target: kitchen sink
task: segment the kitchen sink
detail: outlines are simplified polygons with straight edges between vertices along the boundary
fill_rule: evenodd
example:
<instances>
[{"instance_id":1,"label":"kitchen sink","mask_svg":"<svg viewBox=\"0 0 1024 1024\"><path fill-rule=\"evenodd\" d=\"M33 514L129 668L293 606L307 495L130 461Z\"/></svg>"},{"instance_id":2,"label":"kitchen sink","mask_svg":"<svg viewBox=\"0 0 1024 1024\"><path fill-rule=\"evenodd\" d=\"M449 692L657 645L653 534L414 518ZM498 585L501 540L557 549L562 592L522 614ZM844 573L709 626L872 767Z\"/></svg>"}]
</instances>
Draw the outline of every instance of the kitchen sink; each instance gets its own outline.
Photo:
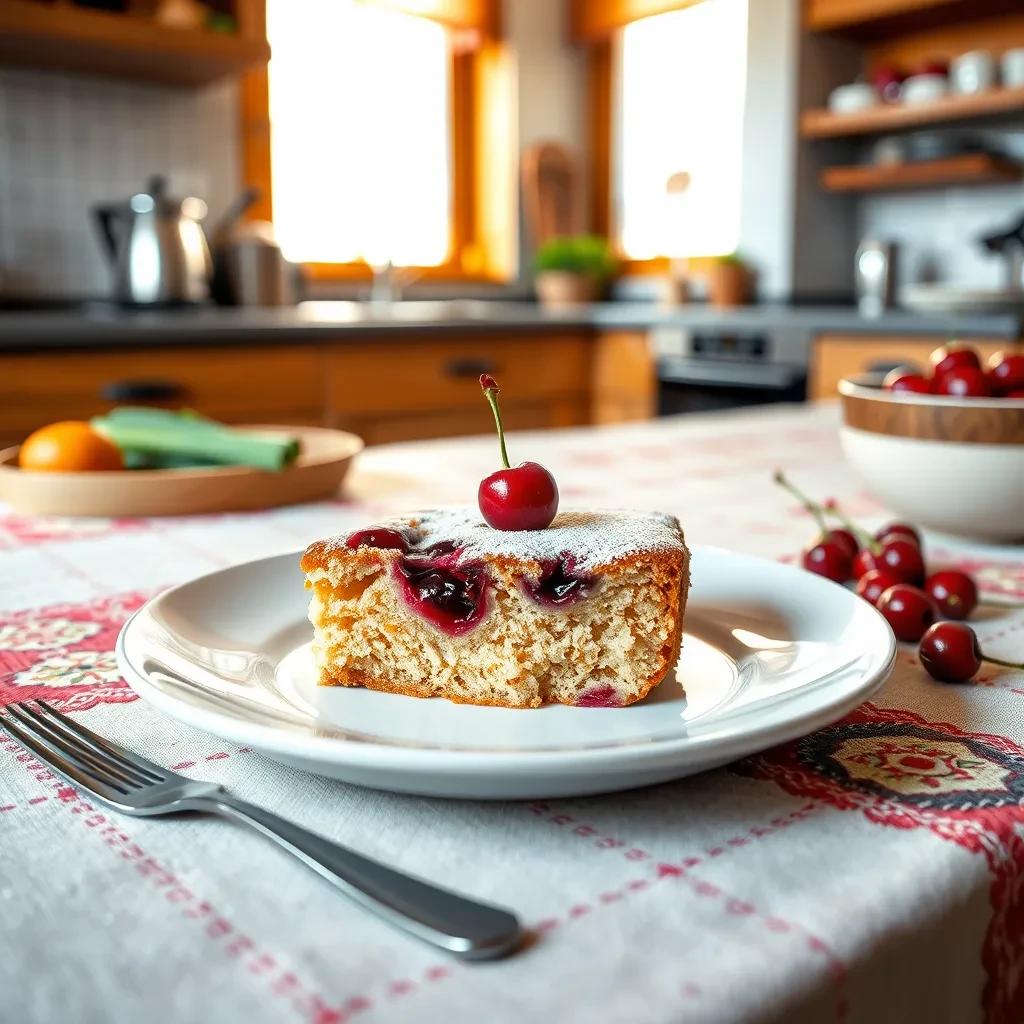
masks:
<instances>
[{"instance_id":1,"label":"kitchen sink","mask_svg":"<svg viewBox=\"0 0 1024 1024\"><path fill-rule=\"evenodd\" d=\"M402 322L488 321L498 317L505 318L522 310L524 304L478 299L457 298L435 300L423 299L388 302L368 301L363 302L320 300L302 302L299 307L301 314L311 319L337 320L351 322L391 320Z\"/></svg>"}]
</instances>

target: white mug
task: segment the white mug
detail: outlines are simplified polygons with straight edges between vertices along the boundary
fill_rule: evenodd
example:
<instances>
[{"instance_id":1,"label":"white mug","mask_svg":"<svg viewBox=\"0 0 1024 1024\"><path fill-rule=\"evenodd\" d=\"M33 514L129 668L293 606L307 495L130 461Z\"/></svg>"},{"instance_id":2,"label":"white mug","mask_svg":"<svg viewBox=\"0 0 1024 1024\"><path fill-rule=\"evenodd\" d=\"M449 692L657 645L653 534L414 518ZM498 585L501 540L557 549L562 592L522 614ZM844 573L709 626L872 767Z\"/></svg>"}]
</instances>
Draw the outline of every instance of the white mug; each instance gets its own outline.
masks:
<instances>
[{"instance_id":1,"label":"white mug","mask_svg":"<svg viewBox=\"0 0 1024 1024\"><path fill-rule=\"evenodd\" d=\"M1024 87L1024 48L1018 47L1004 52L1001 61L1002 84L1007 88L1017 88Z\"/></svg>"},{"instance_id":2,"label":"white mug","mask_svg":"<svg viewBox=\"0 0 1024 1024\"><path fill-rule=\"evenodd\" d=\"M996 81L996 64L990 52L979 50L964 53L953 59L950 65L950 81L953 92L963 94L978 93L992 88Z\"/></svg>"}]
</instances>

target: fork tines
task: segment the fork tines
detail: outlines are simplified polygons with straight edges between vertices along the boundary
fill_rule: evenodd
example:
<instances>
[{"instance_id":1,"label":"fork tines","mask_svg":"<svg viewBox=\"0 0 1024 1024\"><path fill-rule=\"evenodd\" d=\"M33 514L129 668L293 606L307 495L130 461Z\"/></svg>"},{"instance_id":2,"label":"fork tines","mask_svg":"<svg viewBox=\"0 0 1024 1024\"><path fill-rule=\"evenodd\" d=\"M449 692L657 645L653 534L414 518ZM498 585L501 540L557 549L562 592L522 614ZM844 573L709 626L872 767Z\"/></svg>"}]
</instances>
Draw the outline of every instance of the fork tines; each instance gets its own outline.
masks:
<instances>
[{"instance_id":1,"label":"fork tines","mask_svg":"<svg viewBox=\"0 0 1024 1024\"><path fill-rule=\"evenodd\" d=\"M9 704L6 708L6 717L0 717L0 726L18 742L77 785L108 799L168 780L171 774L153 763L104 738L62 714L42 700Z\"/></svg>"}]
</instances>

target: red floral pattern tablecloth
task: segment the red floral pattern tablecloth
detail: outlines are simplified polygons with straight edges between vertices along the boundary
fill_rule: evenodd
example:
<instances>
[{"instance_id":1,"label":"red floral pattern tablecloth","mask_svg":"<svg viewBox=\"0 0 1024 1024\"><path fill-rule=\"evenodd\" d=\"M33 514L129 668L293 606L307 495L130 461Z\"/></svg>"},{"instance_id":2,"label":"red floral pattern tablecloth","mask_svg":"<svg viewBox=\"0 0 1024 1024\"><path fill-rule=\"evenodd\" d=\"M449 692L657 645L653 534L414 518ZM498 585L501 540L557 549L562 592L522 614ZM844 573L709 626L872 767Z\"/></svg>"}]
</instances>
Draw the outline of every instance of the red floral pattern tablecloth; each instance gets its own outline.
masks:
<instances>
[{"instance_id":1,"label":"red floral pattern tablecloth","mask_svg":"<svg viewBox=\"0 0 1024 1024\"><path fill-rule=\"evenodd\" d=\"M0 896L4 940L0 962L4 1021L244 1022L451 1021L937 1021L1019 1024L1024 1017L1024 673L986 667L972 686L944 686L929 679L907 647L884 691L835 726L714 773L642 791L578 800L491 804L433 801L360 790L284 768L243 747L177 725L138 700L118 674L112 651L118 629L134 608L167 585L234 562L300 547L315 537L365 524L386 511L473 500L477 480L494 467L495 443L484 438L377 448L364 454L344 500L256 514L156 520L30 519L0 509L0 703L42 696L100 730L179 770L221 783L376 857L516 908L536 933L530 949L501 964L463 966L400 936L328 891L314 876L245 832L216 820L142 821L102 812L9 740L0 741ZM769 482L776 464L817 494L834 496L870 526L887 517L841 461L832 408L781 408L510 438L512 456L542 460L560 480L564 505L657 507L680 515L689 539L788 560L814 530L805 513ZM968 567L988 591L1024 600L1024 551L930 539L931 561ZM985 647L1001 657L1024 657L1024 609L983 609L975 623Z\"/></svg>"}]
</instances>

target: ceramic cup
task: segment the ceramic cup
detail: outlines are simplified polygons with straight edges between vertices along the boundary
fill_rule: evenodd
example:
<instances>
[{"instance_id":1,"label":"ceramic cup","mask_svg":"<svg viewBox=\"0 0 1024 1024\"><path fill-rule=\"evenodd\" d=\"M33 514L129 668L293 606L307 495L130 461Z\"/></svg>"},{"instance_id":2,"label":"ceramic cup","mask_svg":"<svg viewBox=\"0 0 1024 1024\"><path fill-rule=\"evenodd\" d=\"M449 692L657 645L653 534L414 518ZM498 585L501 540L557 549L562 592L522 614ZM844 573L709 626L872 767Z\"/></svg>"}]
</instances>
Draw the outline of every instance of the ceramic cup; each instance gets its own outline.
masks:
<instances>
[{"instance_id":1,"label":"ceramic cup","mask_svg":"<svg viewBox=\"0 0 1024 1024\"><path fill-rule=\"evenodd\" d=\"M1007 50L1003 54L1001 60L1001 70L1002 84L1007 88L1017 88L1024 87L1024 47Z\"/></svg>"},{"instance_id":2,"label":"ceramic cup","mask_svg":"<svg viewBox=\"0 0 1024 1024\"><path fill-rule=\"evenodd\" d=\"M947 80L945 76L936 74L923 74L912 76L905 80L901 88L900 99L905 104L924 104L932 102L944 96L947 91Z\"/></svg>"},{"instance_id":3,"label":"ceramic cup","mask_svg":"<svg viewBox=\"0 0 1024 1024\"><path fill-rule=\"evenodd\" d=\"M961 54L951 62L949 78L952 91L961 94L979 93L993 88L996 83L996 63L991 53L981 50L976 50Z\"/></svg>"}]
</instances>

